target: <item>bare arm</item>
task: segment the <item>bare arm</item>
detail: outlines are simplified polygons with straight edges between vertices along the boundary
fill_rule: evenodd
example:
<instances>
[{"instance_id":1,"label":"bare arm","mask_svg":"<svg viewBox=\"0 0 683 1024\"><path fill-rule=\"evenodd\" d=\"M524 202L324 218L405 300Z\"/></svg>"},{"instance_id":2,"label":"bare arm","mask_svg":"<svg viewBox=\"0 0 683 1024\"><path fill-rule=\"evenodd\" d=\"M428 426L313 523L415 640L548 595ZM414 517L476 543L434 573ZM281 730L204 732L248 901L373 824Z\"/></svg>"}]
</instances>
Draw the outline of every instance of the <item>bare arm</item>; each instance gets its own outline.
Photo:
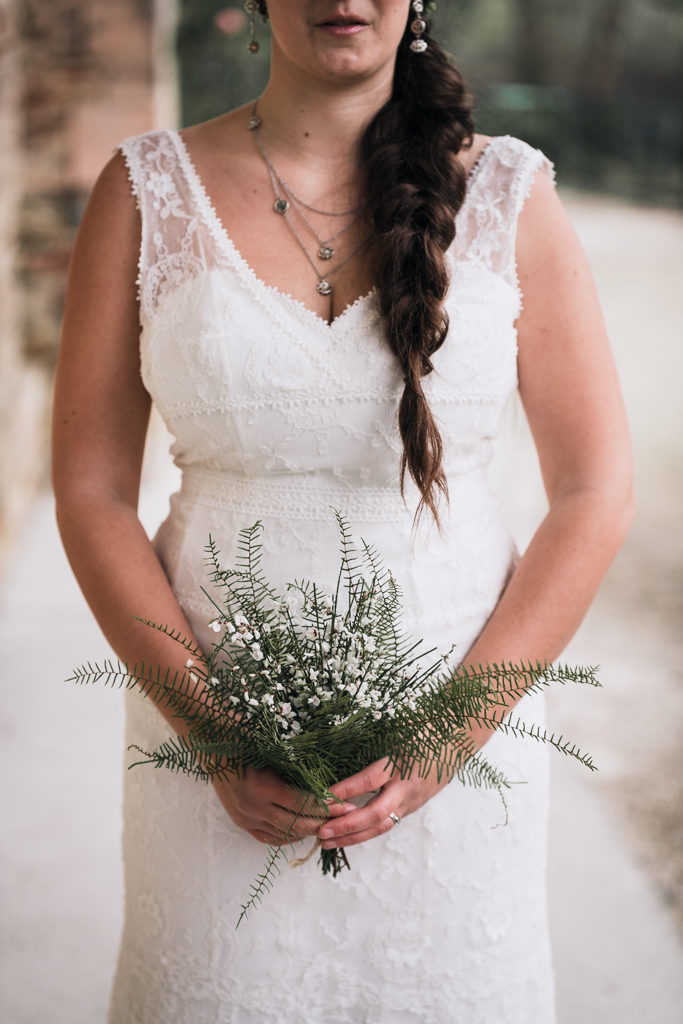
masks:
<instances>
[{"instance_id":1,"label":"bare arm","mask_svg":"<svg viewBox=\"0 0 683 1024\"><path fill-rule=\"evenodd\" d=\"M137 615L171 626L192 639L192 632L153 548L136 514L143 452L151 402L140 377L138 347L139 329L136 284L140 223L122 157L112 158L97 182L81 225L71 260L56 383L53 426L53 473L59 528L69 560L85 596L107 639L121 659L129 663L143 661L182 671L187 655L176 643L134 620ZM268 840L287 822L282 810L299 803L299 798L271 773L251 773L243 780L215 784L220 799L237 824L259 839ZM311 833L319 822L312 819L298 830ZM182 732L179 721L167 715L173 727Z\"/></svg>"},{"instance_id":2,"label":"bare arm","mask_svg":"<svg viewBox=\"0 0 683 1024\"><path fill-rule=\"evenodd\" d=\"M468 655L468 662L526 659L551 660L559 655L580 624L608 568L626 536L633 514L631 443L621 393L592 276L572 226L548 178L540 175L521 216L518 245L520 282L525 299L519 325L519 389L537 449L550 510L532 540L496 610Z\"/></svg>"},{"instance_id":3,"label":"bare arm","mask_svg":"<svg viewBox=\"0 0 683 1024\"><path fill-rule=\"evenodd\" d=\"M518 245L518 266L525 307L518 323L520 392L536 445L550 507L500 601L465 660L469 665L507 661L553 661L576 631L629 528L633 511L631 454L628 428L616 372L592 277L578 240L552 185L545 175L539 175L520 218ZM332 789L345 799L383 787L379 796L366 808L325 827L321 834L330 846L360 843L390 828L389 810L401 816L415 810L443 786L434 779L390 779L380 761ZM492 736L489 729L472 728L473 740L480 747Z\"/></svg>"},{"instance_id":4,"label":"bare arm","mask_svg":"<svg viewBox=\"0 0 683 1024\"><path fill-rule=\"evenodd\" d=\"M185 661L177 645L134 621L138 614L167 622L190 636L190 627L181 611L153 549L136 515L142 458L151 402L140 378L138 356L137 262L141 227L121 157L117 156L104 169L89 201L71 258L56 380L53 425L53 479L59 527L69 560L91 609L116 653L125 661L147 660L181 668Z\"/></svg>"}]
</instances>

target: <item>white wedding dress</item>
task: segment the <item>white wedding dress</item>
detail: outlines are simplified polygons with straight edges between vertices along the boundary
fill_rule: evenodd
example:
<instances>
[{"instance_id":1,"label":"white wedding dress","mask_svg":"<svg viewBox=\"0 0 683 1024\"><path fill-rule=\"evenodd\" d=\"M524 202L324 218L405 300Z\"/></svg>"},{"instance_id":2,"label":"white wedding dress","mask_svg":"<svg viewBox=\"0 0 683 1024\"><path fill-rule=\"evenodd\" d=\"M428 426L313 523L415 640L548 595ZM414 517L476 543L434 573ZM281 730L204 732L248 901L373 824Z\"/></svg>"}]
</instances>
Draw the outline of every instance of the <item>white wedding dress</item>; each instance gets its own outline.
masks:
<instances>
[{"instance_id":1,"label":"white wedding dress","mask_svg":"<svg viewBox=\"0 0 683 1024\"><path fill-rule=\"evenodd\" d=\"M154 545L201 643L211 644L210 611L202 595L204 547L211 532L227 566L234 563L237 531L259 519L264 523L264 570L274 585L307 576L332 589L338 566L338 535L331 505L349 517L354 534L373 542L403 587L408 631L447 651L454 641L463 655L482 629L510 575L516 551L485 477L503 406L516 385L516 320L522 307L515 264L516 221L537 172L552 174L547 158L516 138L494 138L473 171L450 253L449 332L424 388L443 435L450 499L442 537L425 521L411 545L415 490L408 488L408 508L399 497L397 411L402 375L383 337L374 292L359 299L329 325L302 304L258 279L236 250L208 199L178 132L154 131L121 144L143 221L139 282L142 377L175 440L172 451L184 478ZM145 766L126 773L124 803L125 923L109 1024L553 1024L555 1017L546 903L547 751L541 745L495 735L485 751L519 785L510 789L508 826L497 794L452 784L386 835L348 851L352 869L336 879L322 876L314 858L294 871L285 866L270 895L235 932L239 909L264 861L265 848L233 824L208 786ZM150 748L170 733L152 704L132 693L128 700L127 741ZM543 722L543 698L526 696L518 710L529 721Z\"/></svg>"}]
</instances>

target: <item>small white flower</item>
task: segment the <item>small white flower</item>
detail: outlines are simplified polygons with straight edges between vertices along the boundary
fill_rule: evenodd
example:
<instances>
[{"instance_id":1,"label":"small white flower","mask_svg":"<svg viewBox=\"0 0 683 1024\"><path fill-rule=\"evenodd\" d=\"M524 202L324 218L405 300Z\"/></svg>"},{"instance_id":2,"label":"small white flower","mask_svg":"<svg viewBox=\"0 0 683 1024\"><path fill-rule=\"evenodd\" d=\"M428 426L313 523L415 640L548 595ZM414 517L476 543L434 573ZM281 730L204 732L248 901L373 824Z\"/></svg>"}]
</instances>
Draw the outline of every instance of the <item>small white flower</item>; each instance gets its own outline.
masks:
<instances>
[{"instance_id":1,"label":"small white flower","mask_svg":"<svg viewBox=\"0 0 683 1024\"><path fill-rule=\"evenodd\" d=\"M239 704L239 699L240 698L235 695L230 695L229 700L235 705Z\"/></svg>"},{"instance_id":2,"label":"small white flower","mask_svg":"<svg viewBox=\"0 0 683 1024\"><path fill-rule=\"evenodd\" d=\"M264 656L263 652L258 644L253 644L251 648L251 654L254 659L258 661L263 660Z\"/></svg>"},{"instance_id":3,"label":"small white flower","mask_svg":"<svg viewBox=\"0 0 683 1024\"><path fill-rule=\"evenodd\" d=\"M198 682L198 677L195 672L190 672L189 675L189 679L194 683Z\"/></svg>"},{"instance_id":4,"label":"small white flower","mask_svg":"<svg viewBox=\"0 0 683 1024\"><path fill-rule=\"evenodd\" d=\"M213 631L217 633L221 631L222 625L221 620L215 619L209 622L209 626Z\"/></svg>"},{"instance_id":5,"label":"small white flower","mask_svg":"<svg viewBox=\"0 0 683 1024\"><path fill-rule=\"evenodd\" d=\"M186 662L186 667L188 667L188 668L194 665L194 662L192 658L188 658Z\"/></svg>"},{"instance_id":6,"label":"small white flower","mask_svg":"<svg viewBox=\"0 0 683 1024\"><path fill-rule=\"evenodd\" d=\"M219 679L214 676L210 678L210 684L214 686L219 685Z\"/></svg>"}]
</instances>

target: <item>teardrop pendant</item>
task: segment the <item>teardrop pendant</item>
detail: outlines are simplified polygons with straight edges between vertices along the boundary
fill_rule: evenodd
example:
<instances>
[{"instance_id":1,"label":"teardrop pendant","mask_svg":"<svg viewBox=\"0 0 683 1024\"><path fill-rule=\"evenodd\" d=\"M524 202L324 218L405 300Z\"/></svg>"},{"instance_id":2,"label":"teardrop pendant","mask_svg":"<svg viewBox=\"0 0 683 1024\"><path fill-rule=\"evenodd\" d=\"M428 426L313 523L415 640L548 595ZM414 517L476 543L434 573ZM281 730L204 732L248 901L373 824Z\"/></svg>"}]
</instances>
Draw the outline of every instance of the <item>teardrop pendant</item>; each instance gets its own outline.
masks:
<instances>
[{"instance_id":1,"label":"teardrop pendant","mask_svg":"<svg viewBox=\"0 0 683 1024\"><path fill-rule=\"evenodd\" d=\"M318 257L322 260L330 260L334 255L335 250L328 245L322 245L318 252Z\"/></svg>"},{"instance_id":2,"label":"teardrop pendant","mask_svg":"<svg viewBox=\"0 0 683 1024\"><path fill-rule=\"evenodd\" d=\"M316 287L318 293L323 296L327 296L331 295L332 291L332 287L329 282L324 279L321 279Z\"/></svg>"}]
</instances>

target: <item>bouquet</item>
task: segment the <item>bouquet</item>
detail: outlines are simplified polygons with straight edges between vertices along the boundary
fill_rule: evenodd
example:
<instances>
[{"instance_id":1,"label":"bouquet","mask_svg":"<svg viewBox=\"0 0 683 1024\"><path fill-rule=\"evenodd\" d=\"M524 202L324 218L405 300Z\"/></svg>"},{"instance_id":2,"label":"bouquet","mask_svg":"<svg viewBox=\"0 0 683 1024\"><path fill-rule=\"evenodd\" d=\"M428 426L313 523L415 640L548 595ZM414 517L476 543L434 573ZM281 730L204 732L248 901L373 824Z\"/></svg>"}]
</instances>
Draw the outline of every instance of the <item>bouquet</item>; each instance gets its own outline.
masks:
<instances>
[{"instance_id":1,"label":"bouquet","mask_svg":"<svg viewBox=\"0 0 683 1024\"><path fill-rule=\"evenodd\" d=\"M509 716L505 701L567 680L597 686L596 669L525 663L450 667L451 651L442 656L405 633L400 625L401 591L372 545L354 543L347 520L335 510L340 533L341 561L334 594L323 593L311 580L295 581L276 592L261 571L261 522L240 531L235 568L223 569L218 549L211 537L205 552L211 590L201 588L214 609L210 625L217 636L210 652L199 651L193 642L160 623L140 620L176 640L187 652L186 672L107 661L100 666L88 664L74 671L71 681L137 687L188 725L188 735L169 738L153 751L141 751L145 763L167 768L204 781L243 774L247 769L269 769L310 797L275 844L268 847L265 867L252 884L237 925L271 887L287 849L292 848L298 820L314 805L323 818L333 784L381 758L402 778L416 771L496 790L502 799L510 781L475 748L468 728L474 723L512 735L546 743L594 770L591 757L563 738ZM343 850L319 850L321 871L335 875L348 864Z\"/></svg>"}]
</instances>

